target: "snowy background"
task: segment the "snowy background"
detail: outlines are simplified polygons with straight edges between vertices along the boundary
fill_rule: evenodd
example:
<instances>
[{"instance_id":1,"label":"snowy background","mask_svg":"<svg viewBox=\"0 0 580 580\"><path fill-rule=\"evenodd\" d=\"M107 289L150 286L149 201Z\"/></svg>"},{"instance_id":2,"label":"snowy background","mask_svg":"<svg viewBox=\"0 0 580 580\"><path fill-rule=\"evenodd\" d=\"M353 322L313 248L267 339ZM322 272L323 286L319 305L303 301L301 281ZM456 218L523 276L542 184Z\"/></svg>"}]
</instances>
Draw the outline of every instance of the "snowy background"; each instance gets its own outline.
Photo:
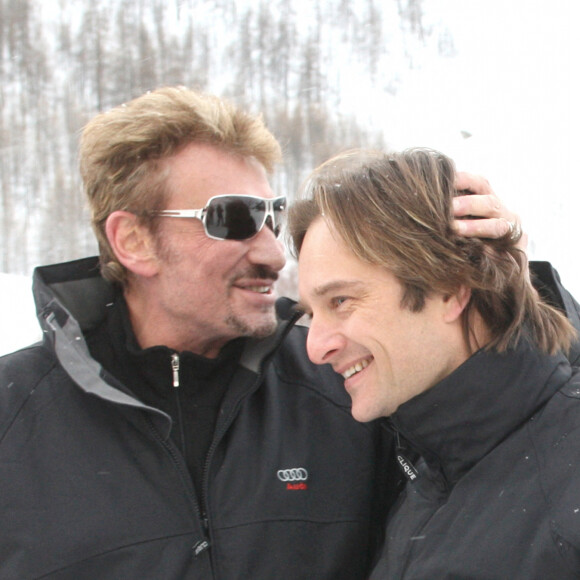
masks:
<instances>
[{"instance_id":1,"label":"snowy background","mask_svg":"<svg viewBox=\"0 0 580 580\"><path fill-rule=\"evenodd\" d=\"M416 65L400 70L396 95L369 91L364 78L348 78L341 102L345 110L356 110L359 122L388 127L387 141L391 147L428 146L437 148L454 158L459 169L484 174L508 206L519 213L530 236L530 258L550 260L559 271L565 284L576 296L580 296L580 272L576 265L576 223L580 202L577 190L576 166L580 155L578 106L580 94L577 63L580 56L580 46L575 29L580 16L579 2L569 0L425 0L426 23L445 26L453 40L453 58L436 58L428 51L418 50ZM30 291L31 277L0 274L0 321L0 355L40 338Z\"/></svg>"},{"instance_id":2,"label":"snowy background","mask_svg":"<svg viewBox=\"0 0 580 580\"><path fill-rule=\"evenodd\" d=\"M0 290L1 294L0 309L0 319L2 323L2 330L0 334L0 355L10 352L40 339L41 332L35 316L35 312L31 289L31 281L29 277L24 276L4 274L0 273Z\"/></svg>"}]
</instances>

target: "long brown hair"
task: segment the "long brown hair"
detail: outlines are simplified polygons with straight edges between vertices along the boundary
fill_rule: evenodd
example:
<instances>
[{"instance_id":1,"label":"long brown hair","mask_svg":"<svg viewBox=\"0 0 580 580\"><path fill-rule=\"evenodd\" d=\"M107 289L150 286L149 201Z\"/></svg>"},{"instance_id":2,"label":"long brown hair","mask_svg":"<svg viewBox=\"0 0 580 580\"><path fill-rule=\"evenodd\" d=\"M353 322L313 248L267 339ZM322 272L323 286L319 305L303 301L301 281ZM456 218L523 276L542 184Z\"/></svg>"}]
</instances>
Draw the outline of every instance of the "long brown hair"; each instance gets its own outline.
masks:
<instances>
[{"instance_id":1,"label":"long brown hair","mask_svg":"<svg viewBox=\"0 0 580 580\"><path fill-rule=\"evenodd\" d=\"M324 215L356 256L363 261L389 269L403 285L402 306L416 312L421 311L430 292L452 295L463 285L471 290L471 298L464 314L466 329L470 311L474 309L480 314L490 333L491 341L487 346L502 351L515 344L523 333L543 351L552 353L560 349L567 350L575 334L572 325L559 311L541 301L529 280L527 255L516 247L517 240L509 235L496 239L468 238L458 235L453 228L452 200L458 193L454 187L455 169L453 161L441 153L430 149L411 149L396 153L359 150L347 152L334 157L315 170L304 185L303 198L290 209L288 228L295 254L299 255L306 231L317 216Z\"/></svg>"}]
</instances>

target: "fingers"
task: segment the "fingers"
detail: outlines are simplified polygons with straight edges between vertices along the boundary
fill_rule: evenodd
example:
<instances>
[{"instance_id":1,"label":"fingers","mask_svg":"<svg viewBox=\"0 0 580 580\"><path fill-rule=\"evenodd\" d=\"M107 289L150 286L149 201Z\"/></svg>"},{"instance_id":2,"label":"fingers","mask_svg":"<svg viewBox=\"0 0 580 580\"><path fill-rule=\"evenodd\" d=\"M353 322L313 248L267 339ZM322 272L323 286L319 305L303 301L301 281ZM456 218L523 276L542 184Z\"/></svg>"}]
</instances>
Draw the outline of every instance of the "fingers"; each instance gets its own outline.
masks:
<instances>
[{"instance_id":1,"label":"fingers","mask_svg":"<svg viewBox=\"0 0 580 580\"><path fill-rule=\"evenodd\" d=\"M466 195L453 198L454 217L459 218L472 217L473 219L454 220L456 229L461 235L493 238L497 238L507 234L510 230L521 229L521 221L518 215L508 210L494 193L484 195Z\"/></svg>"},{"instance_id":2,"label":"fingers","mask_svg":"<svg viewBox=\"0 0 580 580\"><path fill-rule=\"evenodd\" d=\"M471 216L481 218L498 218L503 217L509 221L517 216L505 208L497 196L492 192L484 195L472 194L474 195L461 195L453 199L453 208L455 217Z\"/></svg>"},{"instance_id":3,"label":"fingers","mask_svg":"<svg viewBox=\"0 0 580 580\"><path fill-rule=\"evenodd\" d=\"M513 228L508 220L501 218L489 218L489 219L455 220L453 224L456 231L461 235L468 237L493 238L499 238L509 233Z\"/></svg>"},{"instance_id":4,"label":"fingers","mask_svg":"<svg viewBox=\"0 0 580 580\"><path fill-rule=\"evenodd\" d=\"M516 221L510 221L502 217L496 218L470 219L464 219L454 220L453 226L457 233L465 237L491 238L496 239L510 233L514 240L519 239L515 246L526 253L528 242L528 235L522 229L517 217L514 213Z\"/></svg>"},{"instance_id":5,"label":"fingers","mask_svg":"<svg viewBox=\"0 0 580 580\"><path fill-rule=\"evenodd\" d=\"M465 218L454 220L454 227L459 234L468 237L493 238L499 238L511 233L514 240L519 239L517 247L525 251L527 247L527 235L522 232L520 219L518 215L506 208L494 192L487 180L481 176L459 171L456 176L455 185L458 191L467 190L471 193L467 195L460 195L453 199L453 209L455 218Z\"/></svg>"},{"instance_id":6,"label":"fingers","mask_svg":"<svg viewBox=\"0 0 580 580\"><path fill-rule=\"evenodd\" d=\"M457 191L468 190L474 194L485 195L495 195L488 180L481 176L465 172L456 172L455 184Z\"/></svg>"},{"instance_id":7,"label":"fingers","mask_svg":"<svg viewBox=\"0 0 580 580\"><path fill-rule=\"evenodd\" d=\"M461 196L461 195L454 199L454 213L456 217L471 216L482 218L498 218L502 217L510 221L514 221L517 216L505 208L493 190L488 180L481 176L465 172L458 172L456 175L455 186L458 191L467 190L470 194Z\"/></svg>"}]
</instances>

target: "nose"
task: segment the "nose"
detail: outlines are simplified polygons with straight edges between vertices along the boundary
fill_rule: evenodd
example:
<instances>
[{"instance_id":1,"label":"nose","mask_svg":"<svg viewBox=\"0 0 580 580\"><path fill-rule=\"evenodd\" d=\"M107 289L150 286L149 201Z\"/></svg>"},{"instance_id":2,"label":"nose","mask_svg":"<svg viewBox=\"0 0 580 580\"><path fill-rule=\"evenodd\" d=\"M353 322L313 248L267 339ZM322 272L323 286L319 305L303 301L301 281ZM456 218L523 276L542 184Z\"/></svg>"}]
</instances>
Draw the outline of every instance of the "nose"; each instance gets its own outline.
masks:
<instances>
[{"instance_id":1,"label":"nose","mask_svg":"<svg viewBox=\"0 0 580 580\"><path fill-rule=\"evenodd\" d=\"M259 265L267 266L275 271L279 271L284 267L286 260L283 243L278 239L270 227L264 227L252 238L247 242L249 245L248 258L253 263Z\"/></svg>"},{"instance_id":2,"label":"nose","mask_svg":"<svg viewBox=\"0 0 580 580\"><path fill-rule=\"evenodd\" d=\"M345 344L345 337L339 332L328 322L317 320L313 317L308 331L306 347L308 355L311 361L316 364L332 364L335 355L341 351Z\"/></svg>"},{"instance_id":3,"label":"nose","mask_svg":"<svg viewBox=\"0 0 580 580\"><path fill-rule=\"evenodd\" d=\"M266 218L265 223L265 227L268 227L273 233L277 238L280 232L280 226L278 225L274 225L273 219L273 215L271 212Z\"/></svg>"}]
</instances>

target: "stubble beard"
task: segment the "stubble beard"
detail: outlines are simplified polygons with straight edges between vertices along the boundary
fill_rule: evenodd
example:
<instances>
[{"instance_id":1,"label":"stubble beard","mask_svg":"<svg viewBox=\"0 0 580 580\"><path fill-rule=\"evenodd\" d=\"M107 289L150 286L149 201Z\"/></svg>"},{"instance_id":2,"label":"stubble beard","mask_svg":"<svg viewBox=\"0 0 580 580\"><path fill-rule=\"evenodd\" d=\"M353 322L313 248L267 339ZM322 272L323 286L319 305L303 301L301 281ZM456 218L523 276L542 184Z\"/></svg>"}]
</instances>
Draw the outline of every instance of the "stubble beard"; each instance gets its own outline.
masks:
<instances>
[{"instance_id":1,"label":"stubble beard","mask_svg":"<svg viewBox=\"0 0 580 580\"><path fill-rule=\"evenodd\" d=\"M275 314L275 309L270 307L262 313L264 319L257 324L253 324L230 311L226 319L227 326L236 334L241 337L249 337L259 339L265 338L273 334L277 327L277 322ZM269 320L266 318L267 313Z\"/></svg>"},{"instance_id":2,"label":"stubble beard","mask_svg":"<svg viewBox=\"0 0 580 580\"><path fill-rule=\"evenodd\" d=\"M236 314L230 304L225 321L229 328L233 330L239 337L249 337L259 339L266 338L274 333L278 325L276 315L276 311L274 306L268 306L255 313L250 313L247 318ZM278 279L278 273L264 266L255 266L251 272L244 272L243 275L238 275L230 281L230 288L234 287L236 279L243 277L256 278L275 281ZM253 318L258 318L257 322L251 323Z\"/></svg>"}]
</instances>

